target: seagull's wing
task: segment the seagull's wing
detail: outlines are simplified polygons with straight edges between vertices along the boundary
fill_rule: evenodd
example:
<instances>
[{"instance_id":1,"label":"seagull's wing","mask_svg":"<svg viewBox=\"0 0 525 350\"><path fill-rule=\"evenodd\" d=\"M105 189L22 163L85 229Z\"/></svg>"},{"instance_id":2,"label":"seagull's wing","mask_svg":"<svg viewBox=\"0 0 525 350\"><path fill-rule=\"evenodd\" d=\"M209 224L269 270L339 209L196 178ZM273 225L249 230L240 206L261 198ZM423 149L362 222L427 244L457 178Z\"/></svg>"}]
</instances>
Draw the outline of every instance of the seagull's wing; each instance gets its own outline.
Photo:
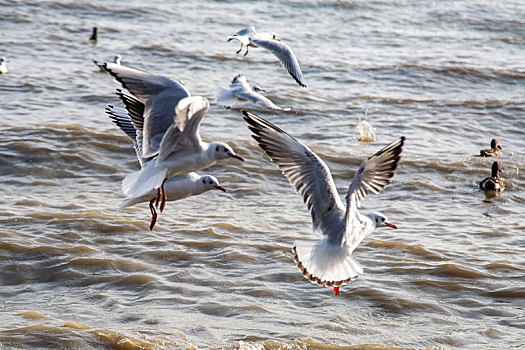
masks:
<instances>
[{"instance_id":1,"label":"seagull's wing","mask_svg":"<svg viewBox=\"0 0 525 350\"><path fill-rule=\"evenodd\" d=\"M128 111L128 115L132 122L135 129L140 130L142 136L143 127L144 121L144 115L145 105L140 101L133 96L129 94L124 92L120 89L117 89L117 95L122 102L125 106L126 110ZM140 143L142 144L142 140Z\"/></svg>"},{"instance_id":2,"label":"seagull's wing","mask_svg":"<svg viewBox=\"0 0 525 350\"><path fill-rule=\"evenodd\" d=\"M106 109L106 113L119 128L130 137L133 143L136 154L141 168L151 159L149 158L144 158L142 155L142 148L140 143L142 142L142 131L135 128L134 124L128 114L126 110L109 105Z\"/></svg>"},{"instance_id":3,"label":"seagull's wing","mask_svg":"<svg viewBox=\"0 0 525 350\"><path fill-rule=\"evenodd\" d=\"M176 94L183 98L190 95L189 91L179 82L175 81L163 76L151 74L141 70L112 63L104 63L104 68L121 83L123 87L142 102L145 103L149 98L165 89L169 88Z\"/></svg>"},{"instance_id":4,"label":"seagull's wing","mask_svg":"<svg viewBox=\"0 0 525 350\"><path fill-rule=\"evenodd\" d=\"M237 32L235 35L242 36L251 36L256 34L255 27L256 26L249 26L251 27L244 28Z\"/></svg>"},{"instance_id":5,"label":"seagull's wing","mask_svg":"<svg viewBox=\"0 0 525 350\"><path fill-rule=\"evenodd\" d=\"M269 99L261 94L254 91L250 89L250 90L243 89L242 91L236 91L235 94L237 97L245 99L270 109L281 110L281 107L280 107L276 105Z\"/></svg>"},{"instance_id":6,"label":"seagull's wing","mask_svg":"<svg viewBox=\"0 0 525 350\"><path fill-rule=\"evenodd\" d=\"M175 109L180 100L190 95L181 96L180 91L168 88L151 97L145 104L144 119L143 150L144 157L152 157L158 154L161 141L166 131L173 125L175 113Z\"/></svg>"},{"instance_id":7,"label":"seagull's wing","mask_svg":"<svg viewBox=\"0 0 525 350\"><path fill-rule=\"evenodd\" d=\"M289 46L280 41L272 39L263 38L259 38L256 36L250 41L256 45L264 48L272 52L279 60L283 66L296 81L300 86L305 87L307 86L302 74L298 61L295 55Z\"/></svg>"},{"instance_id":8,"label":"seagull's wing","mask_svg":"<svg viewBox=\"0 0 525 350\"><path fill-rule=\"evenodd\" d=\"M181 149L194 148L198 148L202 142L199 131L202 119L206 114L209 108L209 103L206 98L199 96L193 96L181 100L177 105L175 114L174 123L169 127L161 141L158 160L159 162L165 159L170 155L177 152Z\"/></svg>"},{"instance_id":9,"label":"seagull's wing","mask_svg":"<svg viewBox=\"0 0 525 350\"><path fill-rule=\"evenodd\" d=\"M314 229L319 229L325 234L341 234L343 230L342 216L344 212L344 206L338 194L328 167L320 158L305 145L288 134L284 131L265 120L253 114L243 110L244 118L253 134L252 136L290 182L302 196L311 214Z\"/></svg>"},{"instance_id":10,"label":"seagull's wing","mask_svg":"<svg viewBox=\"0 0 525 350\"><path fill-rule=\"evenodd\" d=\"M359 236L360 231L354 228L359 226L355 220L359 220L357 213L357 205L370 191L377 194L381 191L390 183L401 157L402 148L406 137L401 137L385 147L363 162L354 177L350 185L346 199L347 203L347 208L345 216L345 237L347 244L351 247L358 244L364 238Z\"/></svg>"},{"instance_id":11,"label":"seagull's wing","mask_svg":"<svg viewBox=\"0 0 525 350\"><path fill-rule=\"evenodd\" d=\"M216 95L216 99L217 103L226 107L231 107L235 102L235 98L232 90L228 89L220 88L220 86L217 90Z\"/></svg>"}]
</instances>

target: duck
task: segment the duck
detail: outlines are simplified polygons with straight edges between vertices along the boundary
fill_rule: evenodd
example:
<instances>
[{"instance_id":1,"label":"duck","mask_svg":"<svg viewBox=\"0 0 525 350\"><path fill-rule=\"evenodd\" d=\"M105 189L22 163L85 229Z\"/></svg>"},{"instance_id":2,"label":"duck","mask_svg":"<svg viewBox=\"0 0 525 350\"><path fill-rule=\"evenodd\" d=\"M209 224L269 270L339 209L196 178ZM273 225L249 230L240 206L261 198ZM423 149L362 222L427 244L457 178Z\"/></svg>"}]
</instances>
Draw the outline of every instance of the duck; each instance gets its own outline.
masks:
<instances>
[{"instance_id":1,"label":"duck","mask_svg":"<svg viewBox=\"0 0 525 350\"><path fill-rule=\"evenodd\" d=\"M486 191L502 192L503 191L505 186L499 175L500 170L500 166L499 162L495 161L492 165L491 176L486 178L482 181L480 183L480 189Z\"/></svg>"},{"instance_id":2,"label":"duck","mask_svg":"<svg viewBox=\"0 0 525 350\"><path fill-rule=\"evenodd\" d=\"M496 139L492 139L491 142L491 148L489 149L480 150L480 156L483 157L499 156L503 154L501 150L502 148L499 144L498 140Z\"/></svg>"}]
</instances>

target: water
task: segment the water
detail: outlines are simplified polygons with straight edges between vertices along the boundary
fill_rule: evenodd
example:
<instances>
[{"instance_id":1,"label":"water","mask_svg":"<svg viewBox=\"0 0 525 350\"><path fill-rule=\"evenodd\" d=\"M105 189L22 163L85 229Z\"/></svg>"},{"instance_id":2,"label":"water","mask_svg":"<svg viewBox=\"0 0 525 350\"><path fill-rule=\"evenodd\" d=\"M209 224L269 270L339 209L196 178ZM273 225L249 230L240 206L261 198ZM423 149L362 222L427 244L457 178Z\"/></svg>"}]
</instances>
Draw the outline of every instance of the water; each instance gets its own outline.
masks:
<instances>
[{"instance_id":1,"label":"water","mask_svg":"<svg viewBox=\"0 0 525 350\"><path fill-rule=\"evenodd\" d=\"M525 165L525 4L521 1L304 1L242 2L232 1L152 2L0 0L1 56L7 56L10 73L0 76L0 181L2 192L0 199L0 348L330 348L345 346L424 349L429 348L493 349L525 347L525 241L524 237ZM330 289L311 285L294 265L291 249L297 239L317 239L301 198L255 145L238 109L227 110L213 103L217 86L225 87L238 72L268 91L266 95L278 105L293 107L288 113L248 108L304 141L327 162L342 196L361 161L403 134L407 137L403 157L392 183L382 194L369 196L362 204L362 212L382 210L400 229L379 229L355 251L355 256L366 272L335 297ZM104 115L104 106L119 103L114 91L119 85L95 66L90 59L111 60L117 54L124 56L124 64L183 80L192 94L206 96L213 104L200 129L205 140L226 139L247 162L226 161L205 171L216 176L229 193L215 191L169 204L151 233L147 204L116 212L121 199L120 180L138 167L129 139ZM239 44L226 42L227 36L252 23L261 31L274 31L293 48L300 61L309 89L299 88L269 52L253 48L246 58L235 54ZM492 160L474 156L498 137L506 155L500 157L507 190L491 199L478 190L478 182L489 175ZM356 140L355 127L363 117L375 127L376 141L364 143ZM99 43L91 46L88 41L93 26L99 27Z\"/></svg>"}]
</instances>

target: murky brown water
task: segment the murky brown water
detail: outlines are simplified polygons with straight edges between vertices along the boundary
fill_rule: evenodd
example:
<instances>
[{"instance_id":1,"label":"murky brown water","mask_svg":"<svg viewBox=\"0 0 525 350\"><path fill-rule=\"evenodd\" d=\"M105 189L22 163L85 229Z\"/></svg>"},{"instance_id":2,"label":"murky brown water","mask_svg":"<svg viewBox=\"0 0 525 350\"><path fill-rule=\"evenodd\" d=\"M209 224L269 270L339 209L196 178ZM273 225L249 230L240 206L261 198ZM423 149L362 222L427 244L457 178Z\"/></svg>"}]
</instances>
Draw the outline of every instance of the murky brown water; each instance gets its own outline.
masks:
<instances>
[{"instance_id":1,"label":"murky brown water","mask_svg":"<svg viewBox=\"0 0 525 350\"><path fill-rule=\"evenodd\" d=\"M178 4L155 1L145 5L138 1L0 1L1 56L8 57L9 74L0 76L0 187L0 348L331 348L355 346L359 348L430 348L493 349L525 347L525 175L525 4L521 1L293 1L279 2L195 1ZM312 233L310 218L300 197L254 143L238 110L226 110L212 102L217 86L226 87L237 72L269 91L265 94L278 105L293 107L288 113L249 108L304 141L327 162L342 195L361 161L400 135L408 137L400 166L388 190L365 199L361 211L382 210L400 229L379 229L356 250L355 256L366 272L335 297L330 289L315 286L304 279L294 265L291 249L295 240L319 238ZM169 202L154 231L149 231L149 211L146 204L119 211L121 178L138 167L129 139L103 114L106 104L119 104L114 92L119 85L97 69L90 59L109 60L121 53L125 64L183 80L191 93L208 97L213 104L201 130L204 139L226 139L247 162L228 161L204 171L217 177L229 193L214 191L178 202ZM245 59L235 54L239 45L226 42L227 36L252 23L261 31L274 31L293 48L301 62L308 89L299 88L267 51L254 49ZM503 195L488 199L476 186L489 173L492 160L473 156L497 137L506 155L499 157L507 187ZM364 117L375 127L377 140L368 144L357 141L355 126ZM91 27L99 27L99 42L94 46L88 43Z\"/></svg>"}]
</instances>

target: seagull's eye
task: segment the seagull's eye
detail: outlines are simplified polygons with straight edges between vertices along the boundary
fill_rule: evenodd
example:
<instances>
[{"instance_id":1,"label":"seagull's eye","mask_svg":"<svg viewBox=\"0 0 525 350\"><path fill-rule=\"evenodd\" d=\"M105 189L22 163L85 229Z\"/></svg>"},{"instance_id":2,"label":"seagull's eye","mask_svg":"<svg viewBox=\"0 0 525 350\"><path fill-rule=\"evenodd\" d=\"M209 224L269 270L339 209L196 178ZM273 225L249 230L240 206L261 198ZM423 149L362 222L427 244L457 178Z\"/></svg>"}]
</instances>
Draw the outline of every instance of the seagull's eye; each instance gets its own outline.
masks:
<instances>
[{"instance_id":1,"label":"seagull's eye","mask_svg":"<svg viewBox=\"0 0 525 350\"><path fill-rule=\"evenodd\" d=\"M381 220L382 220L383 223L385 220L384 216Z\"/></svg>"},{"instance_id":2,"label":"seagull's eye","mask_svg":"<svg viewBox=\"0 0 525 350\"><path fill-rule=\"evenodd\" d=\"M377 217L376 216L375 220L377 223L379 221Z\"/></svg>"},{"instance_id":3,"label":"seagull's eye","mask_svg":"<svg viewBox=\"0 0 525 350\"><path fill-rule=\"evenodd\" d=\"M209 181L209 184L212 184L212 181Z\"/></svg>"},{"instance_id":4,"label":"seagull's eye","mask_svg":"<svg viewBox=\"0 0 525 350\"><path fill-rule=\"evenodd\" d=\"M205 184L206 183L204 179L201 181Z\"/></svg>"},{"instance_id":5,"label":"seagull's eye","mask_svg":"<svg viewBox=\"0 0 525 350\"><path fill-rule=\"evenodd\" d=\"M216 152L220 151L219 150L219 146L216 147Z\"/></svg>"}]
</instances>

